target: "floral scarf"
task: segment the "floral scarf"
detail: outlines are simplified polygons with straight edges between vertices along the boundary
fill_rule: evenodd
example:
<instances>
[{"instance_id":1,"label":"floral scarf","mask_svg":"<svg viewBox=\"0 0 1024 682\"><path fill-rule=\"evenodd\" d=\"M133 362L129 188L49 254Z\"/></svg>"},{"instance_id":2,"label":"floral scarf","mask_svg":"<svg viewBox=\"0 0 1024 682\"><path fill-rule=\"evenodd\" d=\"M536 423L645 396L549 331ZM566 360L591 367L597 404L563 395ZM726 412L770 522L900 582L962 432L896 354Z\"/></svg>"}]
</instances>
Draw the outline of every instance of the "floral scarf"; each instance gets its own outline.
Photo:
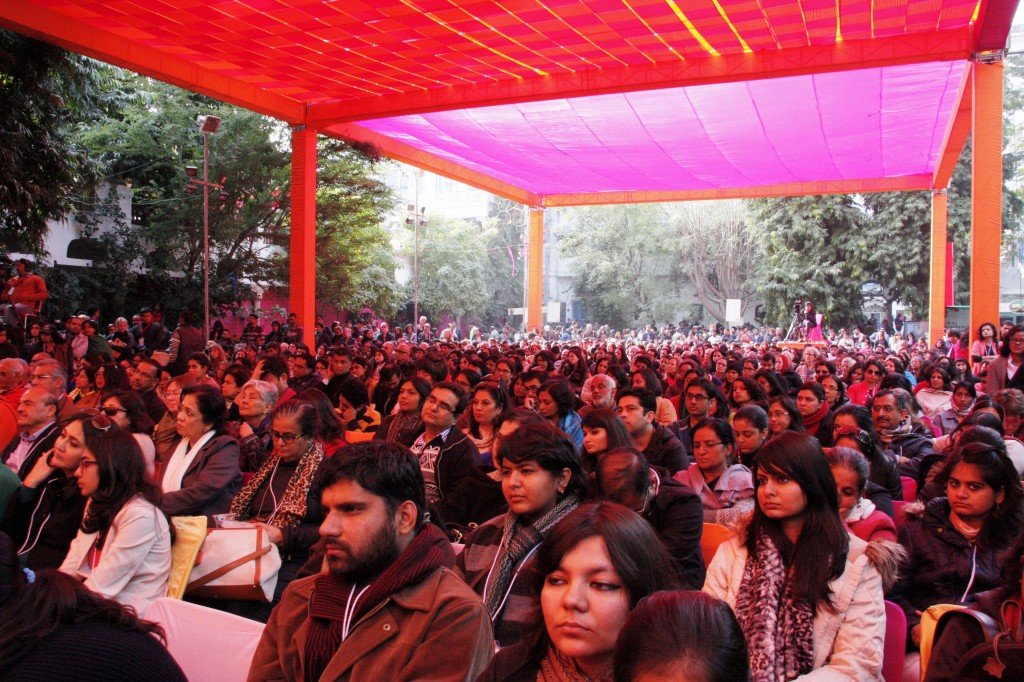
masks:
<instances>
[{"instance_id":1,"label":"floral scarf","mask_svg":"<svg viewBox=\"0 0 1024 682\"><path fill-rule=\"evenodd\" d=\"M735 614L747 641L753 682L787 682L813 670L813 630L814 610L811 604L794 599L792 592L793 574L785 568L781 554L771 538L763 532L757 536L753 553L747 559L736 602Z\"/></svg>"},{"instance_id":2,"label":"floral scarf","mask_svg":"<svg viewBox=\"0 0 1024 682\"><path fill-rule=\"evenodd\" d=\"M298 526L307 513L307 500L310 488L324 456L323 445L316 440L299 460L297 468L288 483L280 505L272 517L265 520L267 524L282 527ZM260 486L271 476L279 457L269 457L252 478L232 500L230 511L238 515L239 520L250 519L252 503Z\"/></svg>"}]
</instances>

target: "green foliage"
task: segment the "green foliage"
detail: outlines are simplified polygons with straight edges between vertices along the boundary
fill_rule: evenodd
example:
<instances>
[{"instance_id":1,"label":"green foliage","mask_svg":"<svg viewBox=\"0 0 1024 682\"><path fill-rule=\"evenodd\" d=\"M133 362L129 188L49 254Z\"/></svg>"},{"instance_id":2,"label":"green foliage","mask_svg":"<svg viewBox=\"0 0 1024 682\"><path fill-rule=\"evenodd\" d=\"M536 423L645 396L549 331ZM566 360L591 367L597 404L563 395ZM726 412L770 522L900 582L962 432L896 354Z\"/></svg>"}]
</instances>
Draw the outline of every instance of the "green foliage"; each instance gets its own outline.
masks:
<instances>
[{"instance_id":1,"label":"green foliage","mask_svg":"<svg viewBox=\"0 0 1024 682\"><path fill-rule=\"evenodd\" d=\"M489 302L489 273L485 253L487 242L479 225L464 221L451 220L441 216L436 216L420 227L419 244L419 265L420 275L419 298L420 314L437 319L440 314L448 314L457 317L480 317ZM412 265L415 247L413 230L409 228L402 251ZM405 299L413 301L414 283L412 278L406 286Z\"/></svg>"},{"instance_id":2,"label":"green foliage","mask_svg":"<svg viewBox=\"0 0 1024 682\"><path fill-rule=\"evenodd\" d=\"M677 308L682 273L678 251L678 239L663 205L654 204L607 206L572 209L558 231L560 250L563 255L574 258L574 284L576 296L582 300L589 319L619 328L673 320Z\"/></svg>"},{"instance_id":3,"label":"green foliage","mask_svg":"<svg viewBox=\"0 0 1024 682\"><path fill-rule=\"evenodd\" d=\"M322 139L319 145L317 208L317 289L319 297L343 307L355 310L365 307L373 308L377 314L391 316L400 304L402 290L395 281L394 273L398 265L388 232L382 224L386 214L394 208L396 200L389 188L375 176L375 166L379 160L363 149L334 140Z\"/></svg>"},{"instance_id":4,"label":"green foliage","mask_svg":"<svg viewBox=\"0 0 1024 682\"><path fill-rule=\"evenodd\" d=\"M864 281L855 279L852 269L846 262L848 245L864 227L864 214L847 195L831 195L757 200L749 202L752 219L762 237L764 256L758 267L759 290L765 299L766 322L784 327L790 320L792 302L797 299L811 299L833 325L857 324L862 320L860 286Z\"/></svg>"},{"instance_id":5,"label":"green foliage","mask_svg":"<svg viewBox=\"0 0 1024 682\"><path fill-rule=\"evenodd\" d=\"M148 273L130 299L132 307L161 300L175 309L203 310L203 190L186 191L185 166L196 166L201 179L203 163L203 136L196 126L196 115L209 114L222 118L220 129L210 137L210 181L224 180L223 191L211 187L209 200L210 290L212 307L243 305L254 300L256 288L288 283L290 158L288 129L272 119L111 67L103 67L102 114L80 127L79 138L104 175L113 182L132 185L134 196L132 228L106 236L111 252L138 252ZM397 307L400 291L394 279L395 260L387 233L380 224L395 202L389 189L374 176L379 159L368 150L335 141L321 140L319 160L317 222L318 297L338 307L356 309L367 305L387 315ZM92 291L92 281L68 282L68 290ZM81 202L90 202L92 187L81 186Z\"/></svg>"},{"instance_id":6,"label":"green foliage","mask_svg":"<svg viewBox=\"0 0 1024 682\"><path fill-rule=\"evenodd\" d=\"M92 88L94 76L93 61L70 54L56 47L0 29L0 131L4 131L0 150L0 248L40 253L48 219L58 219L70 209L72 188L91 175L91 167L86 157L74 143L70 128L71 122L90 113L96 102Z\"/></svg>"},{"instance_id":7,"label":"green foliage","mask_svg":"<svg viewBox=\"0 0 1024 682\"><path fill-rule=\"evenodd\" d=\"M524 302L525 248L524 237L528 211L526 207L510 200L494 197L489 205L489 216L484 225L483 234L485 241L488 277L487 282L487 302L481 319L485 325L499 325L508 319L507 309L522 307Z\"/></svg>"}]
</instances>

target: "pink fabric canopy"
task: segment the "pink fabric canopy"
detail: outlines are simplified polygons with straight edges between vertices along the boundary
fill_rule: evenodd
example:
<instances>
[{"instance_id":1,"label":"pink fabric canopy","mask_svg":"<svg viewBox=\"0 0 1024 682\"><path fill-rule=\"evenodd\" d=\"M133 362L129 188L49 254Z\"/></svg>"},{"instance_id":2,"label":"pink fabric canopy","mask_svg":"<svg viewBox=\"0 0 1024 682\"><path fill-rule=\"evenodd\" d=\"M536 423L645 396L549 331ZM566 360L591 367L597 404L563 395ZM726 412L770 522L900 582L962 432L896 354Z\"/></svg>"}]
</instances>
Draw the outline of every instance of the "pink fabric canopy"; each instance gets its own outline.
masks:
<instances>
[{"instance_id":1,"label":"pink fabric canopy","mask_svg":"<svg viewBox=\"0 0 1024 682\"><path fill-rule=\"evenodd\" d=\"M610 192L736 188L818 181L834 181L931 175L941 155L943 138L955 110L958 90L968 65L965 61L945 61L788 77L482 107L358 121L358 125L441 158L540 195Z\"/></svg>"}]
</instances>

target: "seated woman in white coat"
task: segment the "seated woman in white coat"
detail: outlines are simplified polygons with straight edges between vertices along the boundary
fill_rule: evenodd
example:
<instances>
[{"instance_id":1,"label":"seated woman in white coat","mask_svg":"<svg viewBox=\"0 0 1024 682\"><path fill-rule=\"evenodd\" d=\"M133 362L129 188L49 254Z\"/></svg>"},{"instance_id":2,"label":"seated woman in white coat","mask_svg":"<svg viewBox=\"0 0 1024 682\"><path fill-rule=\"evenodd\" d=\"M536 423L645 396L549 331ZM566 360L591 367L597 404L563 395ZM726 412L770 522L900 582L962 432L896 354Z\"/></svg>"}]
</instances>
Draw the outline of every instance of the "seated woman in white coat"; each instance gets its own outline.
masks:
<instances>
[{"instance_id":1,"label":"seated woman in white coat","mask_svg":"<svg viewBox=\"0 0 1024 682\"><path fill-rule=\"evenodd\" d=\"M749 525L736 537L722 545L708 568L704 591L727 602L733 609L747 642L754 682L789 680L881 680L885 625L881 549L850 535L839 515L836 485L817 440L803 433L786 431L766 443L759 452L753 471L757 502Z\"/></svg>"},{"instance_id":2,"label":"seated woman in white coat","mask_svg":"<svg viewBox=\"0 0 1024 682\"><path fill-rule=\"evenodd\" d=\"M154 600L166 594L166 583L171 569L171 535L167 516L156 506L159 491L146 475L146 468L140 448L131 434L120 429L101 414L93 418L93 425L102 432L87 440L77 474L79 490L88 500L81 525L60 570L80 578L91 591L131 607L143 615Z\"/></svg>"}]
</instances>

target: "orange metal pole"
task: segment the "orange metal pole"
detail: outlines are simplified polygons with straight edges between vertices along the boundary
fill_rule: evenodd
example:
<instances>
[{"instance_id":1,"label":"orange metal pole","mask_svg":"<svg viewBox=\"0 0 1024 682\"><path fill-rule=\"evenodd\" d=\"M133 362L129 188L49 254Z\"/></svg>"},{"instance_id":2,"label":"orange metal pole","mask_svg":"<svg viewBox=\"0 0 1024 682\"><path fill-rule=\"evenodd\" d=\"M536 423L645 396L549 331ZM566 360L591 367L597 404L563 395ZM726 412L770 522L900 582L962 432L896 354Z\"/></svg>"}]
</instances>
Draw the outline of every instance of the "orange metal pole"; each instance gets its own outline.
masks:
<instances>
[{"instance_id":1,"label":"orange metal pole","mask_svg":"<svg viewBox=\"0 0 1024 682\"><path fill-rule=\"evenodd\" d=\"M937 189L932 191L931 249L930 262L929 321L929 346L934 347L935 343L945 335L945 305L947 222L948 194L946 189Z\"/></svg>"},{"instance_id":2,"label":"orange metal pole","mask_svg":"<svg viewBox=\"0 0 1024 682\"><path fill-rule=\"evenodd\" d=\"M317 132L305 126L297 126L292 132L291 208L290 265L290 312L295 312L304 330L303 341L312 348L314 342L316 307L316 200L317 178Z\"/></svg>"},{"instance_id":3,"label":"orange metal pole","mask_svg":"<svg viewBox=\"0 0 1024 682\"><path fill-rule=\"evenodd\" d=\"M980 324L987 322L999 324L1002 185L1002 155L1003 133L1002 129L1004 65L1001 60L990 63L975 61L972 65L973 76L972 129L972 217L970 297L970 332L973 341Z\"/></svg>"},{"instance_id":4,"label":"orange metal pole","mask_svg":"<svg viewBox=\"0 0 1024 682\"><path fill-rule=\"evenodd\" d=\"M543 324L543 256L544 234L544 210L539 208L531 208L529 214L528 250L527 301L526 322L527 330L541 331Z\"/></svg>"}]
</instances>

